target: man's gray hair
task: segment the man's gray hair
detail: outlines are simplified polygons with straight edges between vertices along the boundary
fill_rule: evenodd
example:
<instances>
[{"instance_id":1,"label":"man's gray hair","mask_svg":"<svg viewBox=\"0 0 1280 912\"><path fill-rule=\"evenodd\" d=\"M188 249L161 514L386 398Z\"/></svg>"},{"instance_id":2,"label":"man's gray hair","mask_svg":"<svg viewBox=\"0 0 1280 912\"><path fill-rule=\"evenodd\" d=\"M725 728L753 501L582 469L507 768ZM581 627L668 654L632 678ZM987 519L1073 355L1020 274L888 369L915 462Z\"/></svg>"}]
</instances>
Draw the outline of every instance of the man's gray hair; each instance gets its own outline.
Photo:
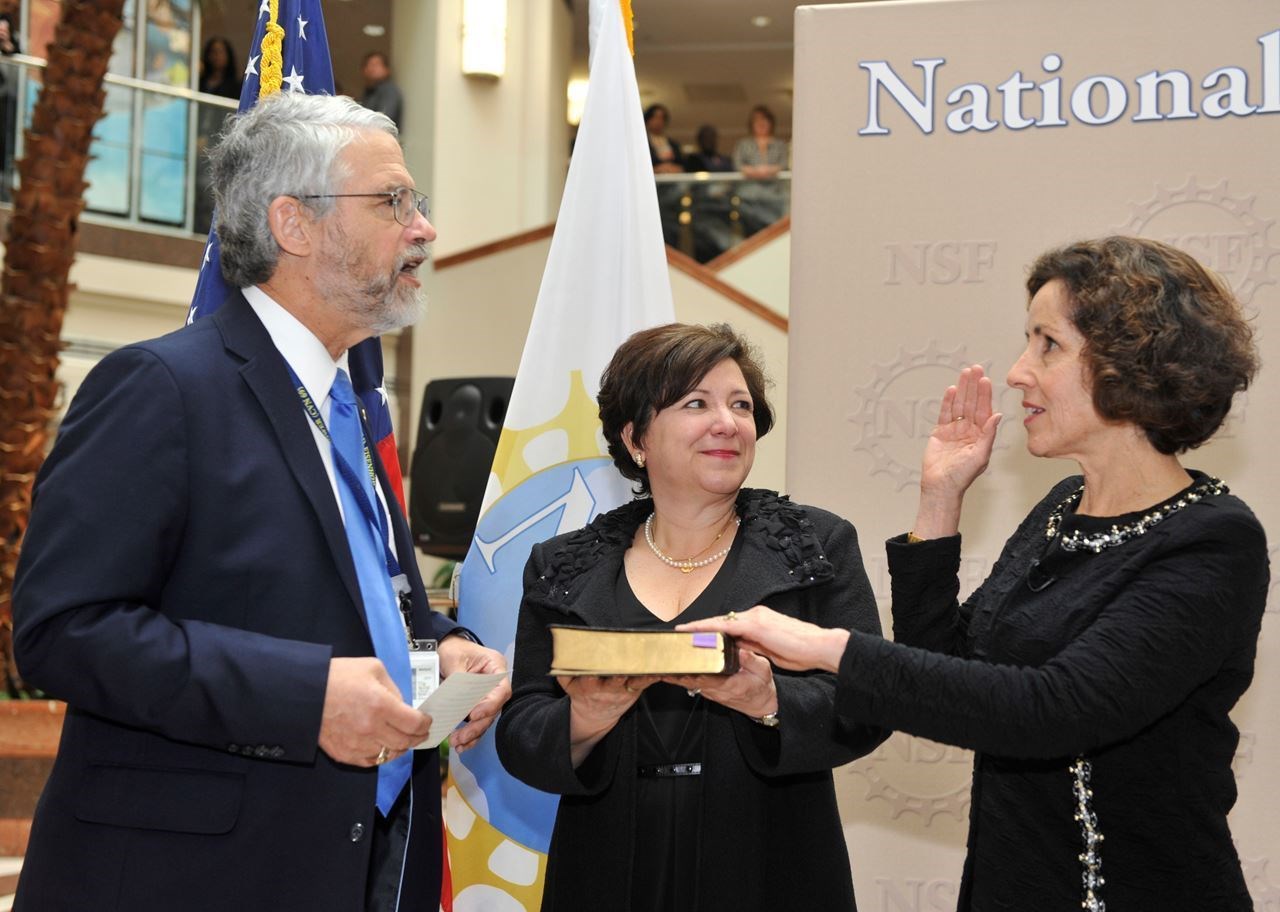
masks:
<instances>
[{"instance_id":1,"label":"man's gray hair","mask_svg":"<svg viewBox=\"0 0 1280 912\"><path fill-rule=\"evenodd\" d=\"M363 131L379 130L397 137L397 128L388 116L366 109L348 97L281 92L264 99L244 114L235 115L209 156L217 214L216 228L221 247L221 268L224 279L235 288L266 282L275 271L279 250L268 224L267 213L271 201L280 196L333 194L350 175L339 157L343 149L358 138ZM333 199L304 200L304 204L320 217L333 209Z\"/></svg>"}]
</instances>

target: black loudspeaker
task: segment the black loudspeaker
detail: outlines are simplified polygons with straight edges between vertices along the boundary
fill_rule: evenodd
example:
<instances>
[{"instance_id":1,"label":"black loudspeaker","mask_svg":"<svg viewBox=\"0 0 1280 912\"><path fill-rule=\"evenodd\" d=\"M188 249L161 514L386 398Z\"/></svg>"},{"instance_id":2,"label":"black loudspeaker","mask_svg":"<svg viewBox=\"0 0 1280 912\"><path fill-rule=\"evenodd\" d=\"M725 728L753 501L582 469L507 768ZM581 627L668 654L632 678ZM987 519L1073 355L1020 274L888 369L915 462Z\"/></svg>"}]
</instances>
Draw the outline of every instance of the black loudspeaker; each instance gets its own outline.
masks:
<instances>
[{"instance_id":1,"label":"black loudspeaker","mask_svg":"<svg viewBox=\"0 0 1280 912\"><path fill-rule=\"evenodd\" d=\"M439 557L459 559L465 556L473 536L482 499L514 383L511 377L438 379L427 384L421 413L417 441L411 464L410 522L416 544L425 553Z\"/></svg>"}]
</instances>

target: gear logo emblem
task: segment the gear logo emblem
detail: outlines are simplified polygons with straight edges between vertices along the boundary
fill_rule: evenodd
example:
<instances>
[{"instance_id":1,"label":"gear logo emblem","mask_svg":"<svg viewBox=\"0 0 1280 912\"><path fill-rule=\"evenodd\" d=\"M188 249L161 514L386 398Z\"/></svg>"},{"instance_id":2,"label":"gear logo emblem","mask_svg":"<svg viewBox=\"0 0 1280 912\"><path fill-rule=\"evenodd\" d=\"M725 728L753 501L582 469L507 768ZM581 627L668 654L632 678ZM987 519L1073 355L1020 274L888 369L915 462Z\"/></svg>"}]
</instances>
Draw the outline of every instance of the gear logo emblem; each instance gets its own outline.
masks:
<instances>
[{"instance_id":1,"label":"gear logo emblem","mask_svg":"<svg viewBox=\"0 0 1280 912\"><path fill-rule=\"evenodd\" d=\"M897 357L888 363L876 364L872 381L854 391L853 406L846 419L857 426L857 438L852 449L867 453L872 459L871 475L886 474L892 478L896 491L920 482L919 462L924 445L935 424L943 390L955 382L960 370L974 363L967 355L963 345L951 350L942 349L936 339L917 352L900 347ZM999 435L995 447L1003 446ZM989 361L982 366L989 371Z\"/></svg>"},{"instance_id":2,"label":"gear logo emblem","mask_svg":"<svg viewBox=\"0 0 1280 912\"><path fill-rule=\"evenodd\" d=\"M938 815L947 815L959 822L967 821L970 799L972 756L970 752L895 732L890 739L870 754L848 767L848 772L862 777L868 783L865 797L868 802L879 799L887 803L891 819L897 819L904 814L915 814L929 827Z\"/></svg>"},{"instance_id":3,"label":"gear logo emblem","mask_svg":"<svg viewBox=\"0 0 1280 912\"><path fill-rule=\"evenodd\" d=\"M1223 277L1242 304L1249 304L1259 287L1278 281L1271 275L1270 260L1280 255L1280 249L1270 242L1269 233L1275 219L1263 219L1254 212L1255 196L1231 196L1226 179L1215 185L1202 187L1193 175L1182 187L1171 189L1157 186L1154 196L1145 202L1134 204L1131 219L1117 228L1120 233L1159 240L1184 251L1216 271Z\"/></svg>"}]
</instances>

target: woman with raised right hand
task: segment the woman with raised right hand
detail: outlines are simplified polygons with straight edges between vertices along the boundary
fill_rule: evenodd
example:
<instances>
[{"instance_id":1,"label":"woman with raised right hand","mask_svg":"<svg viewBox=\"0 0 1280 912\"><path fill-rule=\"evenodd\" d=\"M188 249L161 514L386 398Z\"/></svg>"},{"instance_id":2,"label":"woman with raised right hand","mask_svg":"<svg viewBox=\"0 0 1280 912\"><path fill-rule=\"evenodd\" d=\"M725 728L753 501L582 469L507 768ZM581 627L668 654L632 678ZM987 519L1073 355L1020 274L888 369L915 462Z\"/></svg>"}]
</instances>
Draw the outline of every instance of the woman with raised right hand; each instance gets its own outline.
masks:
<instances>
[{"instance_id":1,"label":"woman with raised right hand","mask_svg":"<svg viewBox=\"0 0 1280 912\"><path fill-rule=\"evenodd\" d=\"M1056 485L1013 533L988 579L963 604L957 603L961 506L968 487L987 465L1000 416L992 413L991 385L979 367L967 368L945 395L924 459L918 515L912 532L888 541L896 643L852 631L820 628L761 607L679 628L726 631L780 668L837 670L836 712L841 723L879 724L976 751L968 850L958 908L965 911L1053 909L1248 912L1252 906L1226 819L1237 795L1231 767L1239 736L1227 713L1249 686L1269 581L1267 540L1253 512L1218 479L1182 466L1177 456L1206 442L1226 419L1235 393L1246 389L1258 365L1251 330L1226 287L1188 255L1155 241L1115 237L1069 245L1042 255L1030 269L1025 348L1007 378L1022 393L1028 449L1034 456L1074 459L1081 471Z\"/></svg>"}]
</instances>

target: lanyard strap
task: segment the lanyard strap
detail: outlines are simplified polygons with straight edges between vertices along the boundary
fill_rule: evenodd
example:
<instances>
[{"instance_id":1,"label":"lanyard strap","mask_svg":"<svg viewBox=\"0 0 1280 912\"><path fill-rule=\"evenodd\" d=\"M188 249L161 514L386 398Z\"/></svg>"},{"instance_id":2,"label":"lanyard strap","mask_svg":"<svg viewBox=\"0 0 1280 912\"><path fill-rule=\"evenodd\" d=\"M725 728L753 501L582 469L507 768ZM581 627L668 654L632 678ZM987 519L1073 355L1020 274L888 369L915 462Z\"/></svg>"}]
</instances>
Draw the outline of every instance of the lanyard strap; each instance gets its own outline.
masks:
<instances>
[{"instance_id":1,"label":"lanyard strap","mask_svg":"<svg viewBox=\"0 0 1280 912\"><path fill-rule=\"evenodd\" d=\"M389 546L389 533L385 516L376 496L378 481L369 446L362 427L362 437L363 453L372 488L373 500L371 505L358 475L337 450L332 447L332 454L336 468L357 495L357 499L366 515L376 526L385 551L387 568L390 576L395 577L401 573L401 569ZM307 415L324 437L332 443L332 438L317 404L301 382L293 368L285 362Z\"/></svg>"}]
</instances>

